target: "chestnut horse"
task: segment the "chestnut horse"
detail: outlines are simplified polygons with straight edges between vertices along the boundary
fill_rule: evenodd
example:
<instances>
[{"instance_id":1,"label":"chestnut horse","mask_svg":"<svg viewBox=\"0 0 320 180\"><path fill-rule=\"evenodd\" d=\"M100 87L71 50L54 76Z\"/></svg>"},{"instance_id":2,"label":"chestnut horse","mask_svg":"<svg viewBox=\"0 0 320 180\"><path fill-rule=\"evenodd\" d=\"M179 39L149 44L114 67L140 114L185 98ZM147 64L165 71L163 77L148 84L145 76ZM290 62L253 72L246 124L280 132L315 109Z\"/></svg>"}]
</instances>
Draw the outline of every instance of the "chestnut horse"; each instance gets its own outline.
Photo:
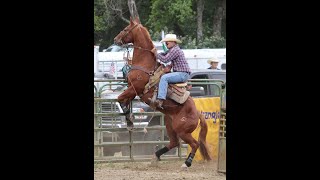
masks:
<instances>
[{"instance_id":1,"label":"chestnut horse","mask_svg":"<svg viewBox=\"0 0 320 180\"><path fill-rule=\"evenodd\" d=\"M131 69L127 77L128 79L128 89L118 96L118 101L124 110L128 126L132 128L133 124L131 120L133 116L129 114L129 103L137 96L139 96L141 100L150 106L150 101L148 98L152 98L154 89L153 87L145 94L143 93L145 86L149 81L150 77L159 65L156 60L155 56L151 51L154 47L148 30L142 26L138 18L134 19L130 18L130 24L121 31L114 39L115 44L122 45L129 43L133 43L134 49ZM184 104L179 104L170 99L166 99L163 103L163 109L156 108L165 115L165 122L167 133L171 142L163 148L158 150L155 154L153 160L156 162L160 160L160 156L175 147L179 145L179 138L180 138L189 145L192 149L185 162L181 167L186 168L191 166L195 153L200 146L200 153L205 160L211 160L206 144L206 136L208 127L202 114L197 110L193 99L189 96ZM201 128L198 141L193 138L191 134L197 127L199 118Z\"/></svg>"}]
</instances>

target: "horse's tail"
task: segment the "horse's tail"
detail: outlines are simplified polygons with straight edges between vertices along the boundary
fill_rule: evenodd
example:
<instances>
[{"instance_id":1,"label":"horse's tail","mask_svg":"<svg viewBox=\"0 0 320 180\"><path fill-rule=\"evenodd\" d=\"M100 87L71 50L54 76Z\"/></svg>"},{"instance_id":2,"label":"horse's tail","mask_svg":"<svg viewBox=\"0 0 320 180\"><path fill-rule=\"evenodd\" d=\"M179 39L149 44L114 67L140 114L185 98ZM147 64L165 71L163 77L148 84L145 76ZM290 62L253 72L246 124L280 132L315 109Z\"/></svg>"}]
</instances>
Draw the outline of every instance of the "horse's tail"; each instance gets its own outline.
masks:
<instances>
[{"instance_id":1,"label":"horse's tail","mask_svg":"<svg viewBox=\"0 0 320 180\"><path fill-rule=\"evenodd\" d=\"M201 154L205 160L211 160L211 157L210 157L206 143L206 137L208 129L207 122L206 124L205 118L204 118L202 113L198 112L200 120L200 123L201 129L199 133L199 139L198 139L200 151Z\"/></svg>"}]
</instances>

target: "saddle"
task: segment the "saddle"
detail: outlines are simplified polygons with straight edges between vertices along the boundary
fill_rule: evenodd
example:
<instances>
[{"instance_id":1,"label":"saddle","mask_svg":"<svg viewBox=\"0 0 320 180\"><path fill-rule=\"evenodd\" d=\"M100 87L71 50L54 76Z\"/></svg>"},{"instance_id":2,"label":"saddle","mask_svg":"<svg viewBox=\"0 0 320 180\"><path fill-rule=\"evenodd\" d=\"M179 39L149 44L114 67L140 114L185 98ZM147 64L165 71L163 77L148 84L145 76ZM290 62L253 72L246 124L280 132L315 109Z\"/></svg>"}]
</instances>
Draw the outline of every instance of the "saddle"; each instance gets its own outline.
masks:
<instances>
[{"instance_id":1,"label":"saddle","mask_svg":"<svg viewBox=\"0 0 320 180\"><path fill-rule=\"evenodd\" d=\"M182 104L186 101L190 94L190 93L187 89L187 83L178 83L174 84L169 84L167 92L167 98L171 99L180 104ZM154 73L150 78L149 82L145 85L145 88L143 93L146 94L150 89L152 87L159 84L160 79L163 74L170 72L172 66L171 65L165 66L161 65ZM157 88L156 88L153 93L153 96L151 101L153 102L156 100L157 94Z\"/></svg>"},{"instance_id":2,"label":"saddle","mask_svg":"<svg viewBox=\"0 0 320 180\"><path fill-rule=\"evenodd\" d=\"M189 90L188 92L187 89L187 83L180 83L176 84L169 84L167 94L167 98L171 99L175 101L180 104L182 104L186 101L190 94Z\"/></svg>"}]
</instances>

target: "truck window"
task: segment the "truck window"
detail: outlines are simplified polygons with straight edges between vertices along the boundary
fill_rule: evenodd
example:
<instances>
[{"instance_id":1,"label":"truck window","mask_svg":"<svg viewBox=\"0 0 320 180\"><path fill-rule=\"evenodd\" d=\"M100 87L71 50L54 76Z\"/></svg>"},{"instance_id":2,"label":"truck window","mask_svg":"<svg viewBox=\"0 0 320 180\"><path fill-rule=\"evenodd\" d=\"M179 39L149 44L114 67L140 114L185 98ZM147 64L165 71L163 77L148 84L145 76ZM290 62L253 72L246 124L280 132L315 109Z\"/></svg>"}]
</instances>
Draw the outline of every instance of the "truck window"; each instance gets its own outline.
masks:
<instances>
[{"instance_id":1,"label":"truck window","mask_svg":"<svg viewBox=\"0 0 320 180\"><path fill-rule=\"evenodd\" d=\"M191 97L192 96L208 96L210 95L209 90L210 89L209 85L206 85L203 84L199 85L192 85ZM203 74L199 74L201 75L196 75L191 78L192 79L209 79L208 76L209 75Z\"/></svg>"},{"instance_id":2,"label":"truck window","mask_svg":"<svg viewBox=\"0 0 320 180\"><path fill-rule=\"evenodd\" d=\"M226 63L224 63L221 65L221 69L226 70Z\"/></svg>"},{"instance_id":3,"label":"truck window","mask_svg":"<svg viewBox=\"0 0 320 180\"><path fill-rule=\"evenodd\" d=\"M219 92L219 88L215 85L209 84L211 85L207 85L204 84L200 85L192 85L192 89L194 92L203 91L202 93L192 93L191 91L191 96L220 96ZM196 75L191 78L191 79L221 79L225 81L225 75L219 74L211 75L211 77L209 78L210 77L206 74L199 74L201 75ZM205 82L210 82L208 81L202 81ZM221 83L216 83L219 84Z\"/></svg>"},{"instance_id":4,"label":"truck window","mask_svg":"<svg viewBox=\"0 0 320 180\"><path fill-rule=\"evenodd\" d=\"M226 74L211 74L210 77L210 79L215 79L224 80L222 81L226 82ZM211 89L211 91L213 94L213 96L220 96L219 92L219 88L215 85L210 85ZM221 83L219 82L216 83L221 87Z\"/></svg>"}]
</instances>

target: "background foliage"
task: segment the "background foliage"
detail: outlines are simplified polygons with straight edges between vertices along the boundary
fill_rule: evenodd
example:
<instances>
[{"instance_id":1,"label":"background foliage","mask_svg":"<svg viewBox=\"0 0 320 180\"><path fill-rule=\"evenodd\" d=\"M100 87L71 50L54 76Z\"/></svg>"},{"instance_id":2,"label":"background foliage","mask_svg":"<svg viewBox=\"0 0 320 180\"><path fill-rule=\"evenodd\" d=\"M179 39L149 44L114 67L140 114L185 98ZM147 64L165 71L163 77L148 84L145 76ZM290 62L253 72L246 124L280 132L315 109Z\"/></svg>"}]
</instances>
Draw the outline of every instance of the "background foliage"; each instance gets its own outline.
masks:
<instances>
[{"instance_id":1,"label":"background foliage","mask_svg":"<svg viewBox=\"0 0 320 180\"><path fill-rule=\"evenodd\" d=\"M181 48L226 48L225 7L225 0L135 0L135 2L141 22L145 27L147 27L153 40L157 41L161 40L161 30L163 30L165 34L170 33L176 33L182 41ZM128 0L94 0L94 44L100 46L100 50L106 48L112 44L113 44L113 39L126 25L127 27L130 18L130 14L128 6ZM202 37L197 39L198 27L199 26L197 8L197 7L203 3L202 20Z\"/></svg>"}]
</instances>

